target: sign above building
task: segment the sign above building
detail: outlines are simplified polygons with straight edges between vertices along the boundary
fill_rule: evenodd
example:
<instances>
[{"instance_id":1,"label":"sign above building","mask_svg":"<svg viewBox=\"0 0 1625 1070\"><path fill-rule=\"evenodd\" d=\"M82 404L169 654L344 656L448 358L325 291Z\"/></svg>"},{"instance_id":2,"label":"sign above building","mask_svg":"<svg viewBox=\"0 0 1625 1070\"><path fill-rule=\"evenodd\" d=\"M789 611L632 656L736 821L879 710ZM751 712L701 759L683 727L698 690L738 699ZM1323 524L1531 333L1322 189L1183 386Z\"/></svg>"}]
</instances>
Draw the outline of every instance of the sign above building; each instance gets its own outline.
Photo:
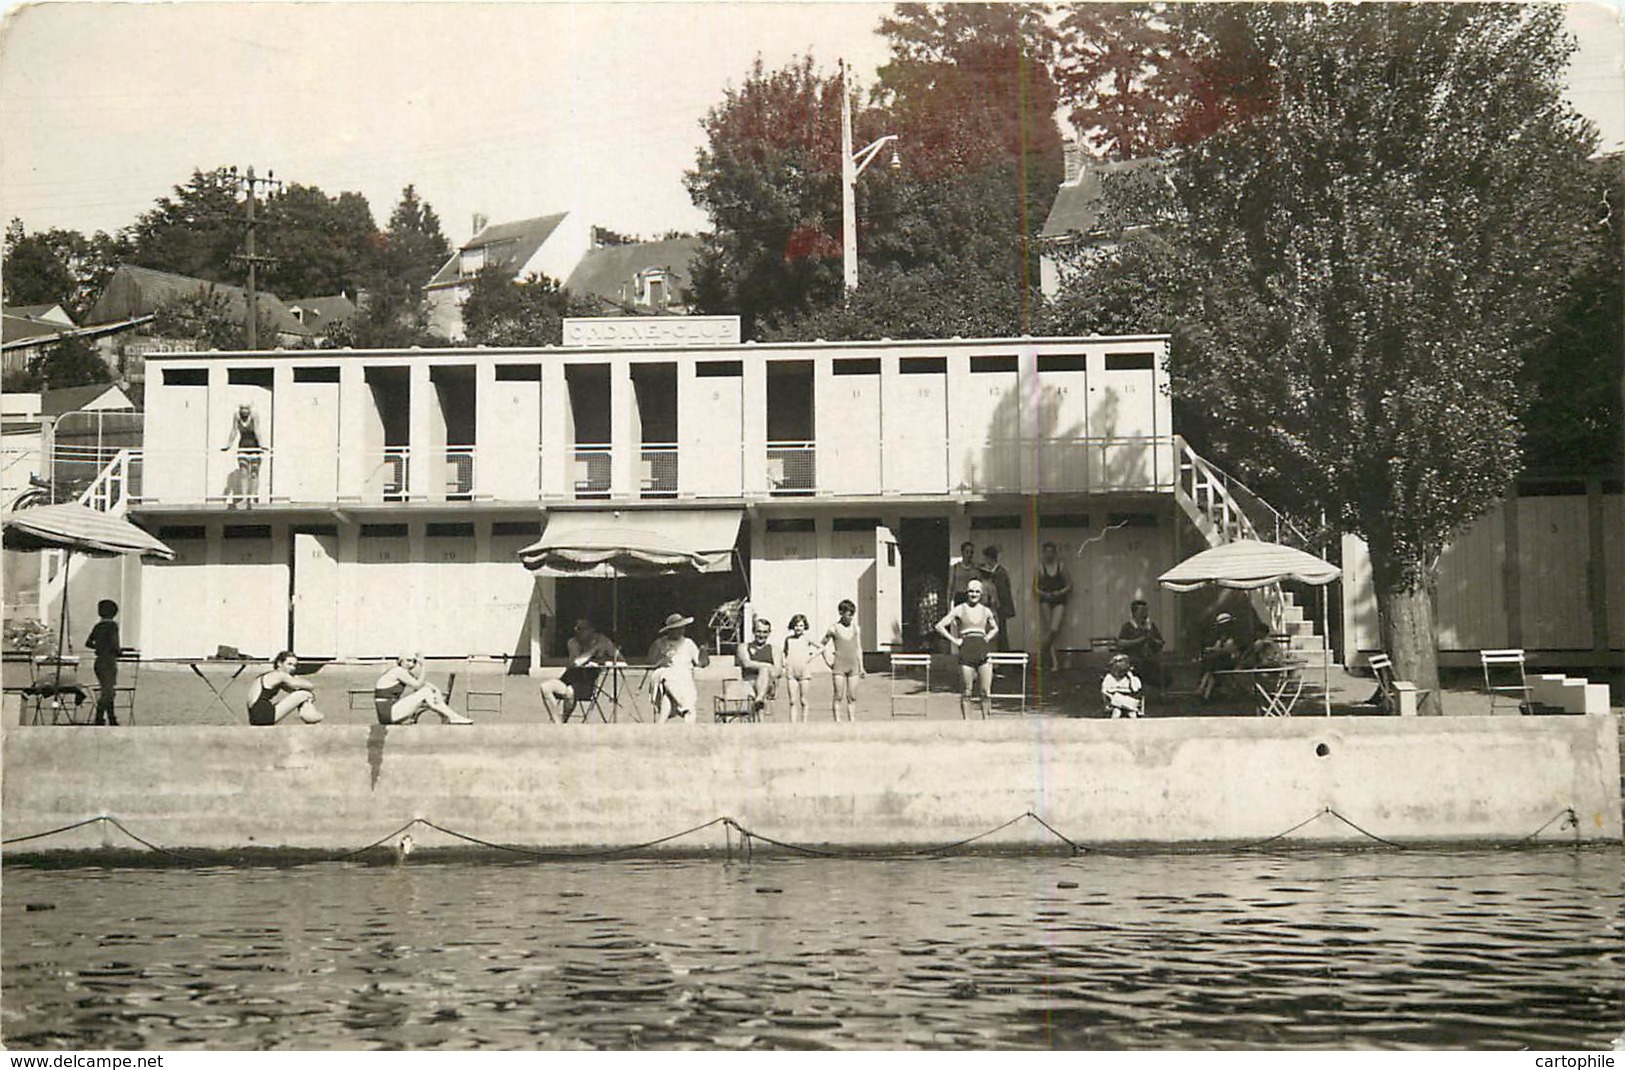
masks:
<instances>
[{"instance_id":1,"label":"sign above building","mask_svg":"<svg viewBox=\"0 0 1625 1070\"><path fill-rule=\"evenodd\" d=\"M563 319L563 344L568 347L605 348L646 346L659 347L735 344L740 342L740 316L670 316L658 317L624 316L619 317L567 318Z\"/></svg>"}]
</instances>

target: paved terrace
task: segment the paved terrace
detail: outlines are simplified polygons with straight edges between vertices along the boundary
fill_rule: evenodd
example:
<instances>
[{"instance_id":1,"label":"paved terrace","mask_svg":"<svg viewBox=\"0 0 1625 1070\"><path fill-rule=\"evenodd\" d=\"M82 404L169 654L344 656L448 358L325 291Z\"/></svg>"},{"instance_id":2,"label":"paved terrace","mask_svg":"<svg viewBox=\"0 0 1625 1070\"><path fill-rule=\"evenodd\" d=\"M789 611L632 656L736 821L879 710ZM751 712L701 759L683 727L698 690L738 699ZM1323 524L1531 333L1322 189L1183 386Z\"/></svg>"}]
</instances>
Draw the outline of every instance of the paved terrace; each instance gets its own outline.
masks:
<instances>
[{"instance_id":1,"label":"paved terrace","mask_svg":"<svg viewBox=\"0 0 1625 1070\"><path fill-rule=\"evenodd\" d=\"M133 723L142 726L246 726L246 697L251 679L268 667L262 662L246 662L240 675L231 680L238 663L203 662L199 665L212 685L223 692L224 704L185 663L142 664L136 676L137 697ZM475 667L476 691L502 690L501 711L493 698L478 696L469 711L479 724L549 724L537 690L541 679L561 673L562 667L544 668L537 677L505 675L495 665ZM1029 673L1027 716L1100 717L1099 684L1102 669L1093 662L1054 673L1033 671ZM384 663L333 663L306 668L317 689L317 703L332 724L376 724L369 696L356 697L352 710L348 690L370 688ZM1222 697L1205 704L1194 692L1194 669L1187 668L1166 694L1151 694L1147 717L1254 717L1254 704L1237 697ZM959 720L957 666L950 658L938 656L932 668L929 703L914 698L899 706L900 713L917 715L922 709L932 721ZM1447 672L1441 697L1444 716L1480 716L1492 713L1477 670ZM1372 679L1333 667L1329 675L1332 716L1374 716L1379 710L1363 704L1374 692ZM871 674L861 682L853 715L862 722L892 719L891 682L882 658L870 657ZM699 674L701 722L710 720L714 697L721 694L725 676L736 675L731 657L717 658ZM469 665L461 660L430 660L430 679L444 689L452 672L457 675L450 700L459 711L468 707ZM638 687L644 671L632 668L627 674L633 696L622 695L621 721L651 721L651 705ZM813 722L830 722L832 686L828 674L815 675L809 686L809 716ZM27 668L20 663L5 663L5 686L8 692L27 683ZM1306 691L1294 712L1297 717L1322 716L1324 705ZM1625 681L1616 673L1610 678L1612 710L1620 714ZM783 690L768 710L768 720L782 723L789 719ZM1019 704L1013 700L995 702L994 715L1016 716ZM899 693L919 696L918 677L899 681ZM8 694L7 721L16 724L16 699ZM423 726L437 729L439 718L426 713ZM1004 674L998 689L1013 688L1014 679ZM1503 699L1498 714L1516 715ZM292 720L282 727L290 730L305 727Z\"/></svg>"}]
</instances>

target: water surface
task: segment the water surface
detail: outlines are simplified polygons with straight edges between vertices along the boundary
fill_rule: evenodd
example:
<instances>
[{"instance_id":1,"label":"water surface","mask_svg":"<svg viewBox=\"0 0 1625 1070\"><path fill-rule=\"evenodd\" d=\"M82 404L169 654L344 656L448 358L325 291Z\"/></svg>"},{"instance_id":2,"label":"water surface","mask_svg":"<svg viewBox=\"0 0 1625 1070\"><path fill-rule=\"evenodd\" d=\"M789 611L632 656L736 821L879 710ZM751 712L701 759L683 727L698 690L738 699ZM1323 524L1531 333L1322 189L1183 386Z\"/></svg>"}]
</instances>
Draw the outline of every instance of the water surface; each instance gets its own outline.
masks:
<instances>
[{"instance_id":1,"label":"water surface","mask_svg":"<svg viewBox=\"0 0 1625 1070\"><path fill-rule=\"evenodd\" d=\"M0 1033L10 1048L1146 1048L1606 1048L1625 1028L1625 877L1618 847L1581 850L1341 852L942 859L910 861L793 860L552 863L315 864L288 868L5 869Z\"/></svg>"}]
</instances>

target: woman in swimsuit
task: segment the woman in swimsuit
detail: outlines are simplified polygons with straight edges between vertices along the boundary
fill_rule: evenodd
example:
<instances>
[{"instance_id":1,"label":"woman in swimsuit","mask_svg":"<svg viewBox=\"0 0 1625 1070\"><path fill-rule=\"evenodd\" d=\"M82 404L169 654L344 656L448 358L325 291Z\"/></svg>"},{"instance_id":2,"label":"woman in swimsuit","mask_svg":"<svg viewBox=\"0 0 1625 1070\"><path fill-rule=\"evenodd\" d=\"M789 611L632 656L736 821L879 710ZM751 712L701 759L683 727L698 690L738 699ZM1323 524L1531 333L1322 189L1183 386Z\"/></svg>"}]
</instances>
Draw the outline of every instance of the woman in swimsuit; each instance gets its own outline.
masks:
<instances>
[{"instance_id":1,"label":"woman in swimsuit","mask_svg":"<svg viewBox=\"0 0 1625 1070\"><path fill-rule=\"evenodd\" d=\"M471 719L461 715L447 705L441 692L433 685L428 683L418 655L406 654L397 659L396 665L385 671L374 684L375 710L380 724L415 723L425 709L437 712L444 724L467 725L475 723Z\"/></svg>"},{"instance_id":2,"label":"woman in swimsuit","mask_svg":"<svg viewBox=\"0 0 1625 1070\"><path fill-rule=\"evenodd\" d=\"M235 444L238 450L238 469L235 475L236 485L236 494L228 494L228 505L235 505L239 497L251 502L257 498L259 475L264 449L253 408L246 402L241 404L234 418L226 445L221 449L228 452Z\"/></svg>"},{"instance_id":3,"label":"woman in swimsuit","mask_svg":"<svg viewBox=\"0 0 1625 1070\"><path fill-rule=\"evenodd\" d=\"M847 722L853 722L852 705L856 698L858 680L866 675L863 666L860 628L854 621L856 606L850 599L843 599L838 605L839 621L828 628L820 646L820 653L832 671L832 717L839 723L843 711Z\"/></svg>"},{"instance_id":4,"label":"woman in swimsuit","mask_svg":"<svg viewBox=\"0 0 1625 1070\"><path fill-rule=\"evenodd\" d=\"M1072 591L1071 581L1058 559L1056 544L1052 541L1043 543L1043 558L1034 580L1034 590L1039 602L1040 643L1039 662L1044 665L1047 650L1049 668L1053 671L1060 671L1060 663L1055 644L1064 626L1068 599Z\"/></svg>"},{"instance_id":5,"label":"woman in swimsuit","mask_svg":"<svg viewBox=\"0 0 1625 1070\"><path fill-rule=\"evenodd\" d=\"M821 653L821 647L808 636L810 624L805 614L797 614L790 618L788 635L783 646L783 670L789 705L789 718L792 723L807 722L806 688L810 679L812 658Z\"/></svg>"},{"instance_id":6,"label":"woman in swimsuit","mask_svg":"<svg viewBox=\"0 0 1625 1070\"><path fill-rule=\"evenodd\" d=\"M293 675L297 668L297 659L291 651L281 651L273 661L271 670L257 677L250 687L247 711L251 725L272 725L280 723L297 710L300 718L304 723L313 724L323 720L325 716L314 707L314 687L308 681Z\"/></svg>"},{"instance_id":7,"label":"woman in swimsuit","mask_svg":"<svg viewBox=\"0 0 1625 1070\"><path fill-rule=\"evenodd\" d=\"M937 624L936 630L956 648L961 670L963 687L960 702L962 718L967 717L967 701L979 681L981 713L985 720L989 715L993 668L988 659L991 641L998 635L998 617L982 602L983 586L981 580L972 580L967 588L965 602L952 608ZM957 625L954 632L949 630L949 624Z\"/></svg>"},{"instance_id":8,"label":"woman in swimsuit","mask_svg":"<svg viewBox=\"0 0 1625 1070\"><path fill-rule=\"evenodd\" d=\"M765 706L774 696L780 669L778 652L770 641L771 622L764 618L757 618L753 625L753 640L748 644L739 644L736 648L736 662L741 671L742 678L750 684L752 708L759 715Z\"/></svg>"}]
</instances>

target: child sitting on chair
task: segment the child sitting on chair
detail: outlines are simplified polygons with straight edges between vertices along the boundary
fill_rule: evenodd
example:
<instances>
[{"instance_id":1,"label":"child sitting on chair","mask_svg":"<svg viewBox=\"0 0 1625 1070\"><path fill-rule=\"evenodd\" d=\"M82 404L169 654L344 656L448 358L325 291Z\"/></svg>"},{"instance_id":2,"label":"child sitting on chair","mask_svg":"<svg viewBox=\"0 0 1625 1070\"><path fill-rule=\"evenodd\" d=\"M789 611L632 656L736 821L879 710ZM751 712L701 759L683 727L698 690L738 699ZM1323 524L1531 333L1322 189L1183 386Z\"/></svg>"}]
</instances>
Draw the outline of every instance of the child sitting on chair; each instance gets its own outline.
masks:
<instances>
[{"instance_id":1,"label":"child sitting on chair","mask_svg":"<svg viewBox=\"0 0 1625 1070\"><path fill-rule=\"evenodd\" d=\"M1142 712L1143 700L1143 685L1132 669L1130 659L1125 654L1116 654L1109 660L1107 673L1103 678L1101 686L1102 699L1106 709L1112 719L1123 717L1137 719Z\"/></svg>"}]
</instances>

